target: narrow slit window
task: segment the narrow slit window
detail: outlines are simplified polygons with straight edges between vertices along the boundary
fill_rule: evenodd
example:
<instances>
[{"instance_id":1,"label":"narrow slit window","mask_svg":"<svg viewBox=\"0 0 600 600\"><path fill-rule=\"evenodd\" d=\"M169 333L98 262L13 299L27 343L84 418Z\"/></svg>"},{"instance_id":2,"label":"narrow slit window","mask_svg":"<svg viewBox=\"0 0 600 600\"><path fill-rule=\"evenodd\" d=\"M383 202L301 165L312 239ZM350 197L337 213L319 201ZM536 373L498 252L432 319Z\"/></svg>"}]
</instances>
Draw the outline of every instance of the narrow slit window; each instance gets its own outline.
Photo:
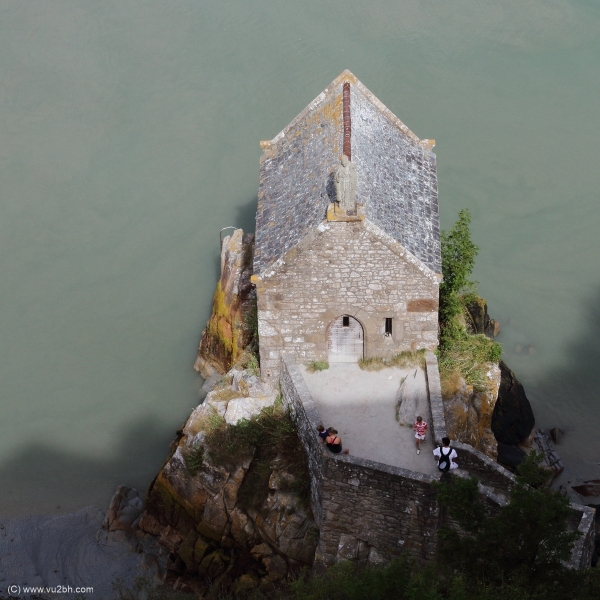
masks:
<instances>
[{"instance_id":1,"label":"narrow slit window","mask_svg":"<svg viewBox=\"0 0 600 600\"><path fill-rule=\"evenodd\" d=\"M392 318L385 318L385 336L391 336L392 334Z\"/></svg>"},{"instance_id":2,"label":"narrow slit window","mask_svg":"<svg viewBox=\"0 0 600 600\"><path fill-rule=\"evenodd\" d=\"M349 319L350 317L346 315L344 315L343 318L343 327L349 327L350 323Z\"/></svg>"}]
</instances>

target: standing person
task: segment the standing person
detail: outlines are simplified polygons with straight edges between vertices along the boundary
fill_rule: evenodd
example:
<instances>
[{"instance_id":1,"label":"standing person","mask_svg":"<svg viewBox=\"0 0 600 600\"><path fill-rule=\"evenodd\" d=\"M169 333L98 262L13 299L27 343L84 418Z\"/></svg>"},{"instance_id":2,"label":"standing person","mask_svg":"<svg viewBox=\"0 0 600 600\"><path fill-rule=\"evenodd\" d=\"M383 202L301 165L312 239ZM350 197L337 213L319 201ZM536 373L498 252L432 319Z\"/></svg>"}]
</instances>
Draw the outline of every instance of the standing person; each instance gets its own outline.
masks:
<instances>
[{"instance_id":1,"label":"standing person","mask_svg":"<svg viewBox=\"0 0 600 600\"><path fill-rule=\"evenodd\" d=\"M415 437L416 453L420 455L420 444L425 442L425 438L428 426L421 416L417 416L416 421L413 426L413 430L415 431Z\"/></svg>"},{"instance_id":2,"label":"standing person","mask_svg":"<svg viewBox=\"0 0 600 600\"><path fill-rule=\"evenodd\" d=\"M447 436L442 439L443 446L435 449L433 453L438 463L438 468L442 471L447 471L458 468L458 465L453 459L457 458L457 454L455 450L450 447L450 440Z\"/></svg>"},{"instance_id":3,"label":"standing person","mask_svg":"<svg viewBox=\"0 0 600 600\"><path fill-rule=\"evenodd\" d=\"M330 435L326 439L326 444L329 450L334 453L338 453L349 454L349 449L342 450L342 442L341 437L338 436L338 432L336 429L330 428Z\"/></svg>"}]
</instances>

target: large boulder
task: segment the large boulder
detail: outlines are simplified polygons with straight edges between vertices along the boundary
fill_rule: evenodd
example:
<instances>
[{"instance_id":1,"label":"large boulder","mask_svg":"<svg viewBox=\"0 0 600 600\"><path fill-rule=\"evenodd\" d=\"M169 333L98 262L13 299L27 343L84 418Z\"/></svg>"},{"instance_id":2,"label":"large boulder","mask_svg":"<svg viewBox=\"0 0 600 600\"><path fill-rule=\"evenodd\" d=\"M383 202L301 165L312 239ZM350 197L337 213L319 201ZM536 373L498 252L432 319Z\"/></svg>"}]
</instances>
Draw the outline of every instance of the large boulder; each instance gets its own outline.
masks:
<instances>
[{"instance_id":1,"label":"large boulder","mask_svg":"<svg viewBox=\"0 0 600 600\"><path fill-rule=\"evenodd\" d=\"M116 531L124 531L132 533L136 527L143 510L143 503L139 496L139 492L135 489L121 484L117 489L110 503L102 528L109 532Z\"/></svg>"},{"instance_id":2,"label":"large boulder","mask_svg":"<svg viewBox=\"0 0 600 600\"><path fill-rule=\"evenodd\" d=\"M483 334L491 338L495 338L500 331L500 325L498 321L490 318L487 309L487 304L485 300L481 298L473 298L465 304L467 312L466 324L469 331L473 334Z\"/></svg>"},{"instance_id":3,"label":"large boulder","mask_svg":"<svg viewBox=\"0 0 600 600\"><path fill-rule=\"evenodd\" d=\"M497 443L491 428L492 417L497 400L501 377L501 370L497 364L489 363L486 375L486 384L484 389L474 390L473 386L467 385L463 377L457 380L455 389L449 391L443 387L443 396L447 433L451 439L469 444L493 459L497 457Z\"/></svg>"},{"instance_id":4,"label":"large boulder","mask_svg":"<svg viewBox=\"0 0 600 600\"><path fill-rule=\"evenodd\" d=\"M524 444L528 439L535 425L535 418L529 401L522 385L516 378L514 374L504 362L500 360L501 381L496 404L492 415L491 428L497 441L510 445L517 445Z\"/></svg>"},{"instance_id":5,"label":"large boulder","mask_svg":"<svg viewBox=\"0 0 600 600\"><path fill-rule=\"evenodd\" d=\"M517 446L511 445L500 442L498 444L498 454L497 458L498 462L513 471L522 463L526 455L524 451Z\"/></svg>"}]
</instances>

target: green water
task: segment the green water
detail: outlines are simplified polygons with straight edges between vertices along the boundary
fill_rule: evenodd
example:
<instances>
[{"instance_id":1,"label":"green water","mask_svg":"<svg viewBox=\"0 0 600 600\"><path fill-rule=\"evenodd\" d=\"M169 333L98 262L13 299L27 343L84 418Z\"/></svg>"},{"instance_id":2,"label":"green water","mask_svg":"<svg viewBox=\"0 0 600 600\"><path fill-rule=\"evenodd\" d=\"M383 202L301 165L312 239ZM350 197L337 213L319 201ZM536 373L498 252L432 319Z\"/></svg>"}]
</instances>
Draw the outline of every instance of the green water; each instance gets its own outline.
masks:
<instances>
[{"instance_id":1,"label":"green water","mask_svg":"<svg viewBox=\"0 0 600 600\"><path fill-rule=\"evenodd\" d=\"M104 507L120 482L144 488L160 466L175 432L197 401L200 381L192 370L197 343L208 314L218 269L219 229L230 224L252 230L258 180L259 140L272 138L342 70L348 68L420 137L437 139L442 226L448 228L462 206L472 210L474 240L482 247L475 276L494 316L501 320L505 358L526 386L540 426L561 424L567 432L560 453L580 477L600 476L600 404L597 400L600 377L600 266L599 262L600 10L597 1L508 0L285 1L262 0L138 2L78 1L0 2L0 372L0 515L71 510L92 503ZM516 347L533 344L534 354L517 354Z\"/></svg>"}]
</instances>

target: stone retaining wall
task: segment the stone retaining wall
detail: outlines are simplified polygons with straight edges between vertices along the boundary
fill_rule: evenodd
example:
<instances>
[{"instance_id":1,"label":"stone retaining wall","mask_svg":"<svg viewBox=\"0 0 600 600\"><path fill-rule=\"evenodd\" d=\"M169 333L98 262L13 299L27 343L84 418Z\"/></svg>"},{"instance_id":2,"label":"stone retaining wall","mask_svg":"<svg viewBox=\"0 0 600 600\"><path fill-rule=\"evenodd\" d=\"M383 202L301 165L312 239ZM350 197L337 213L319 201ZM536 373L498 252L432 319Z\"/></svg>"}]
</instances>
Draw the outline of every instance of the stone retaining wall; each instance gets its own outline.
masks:
<instances>
[{"instance_id":1,"label":"stone retaining wall","mask_svg":"<svg viewBox=\"0 0 600 600\"><path fill-rule=\"evenodd\" d=\"M571 568L578 569L588 568L590 565L595 542L595 528L594 523L595 509L583 505L572 504L572 509L581 515L578 528L581 533L580 537L575 543L570 560L567 566Z\"/></svg>"},{"instance_id":2,"label":"stone retaining wall","mask_svg":"<svg viewBox=\"0 0 600 600\"><path fill-rule=\"evenodd\" d=\"M311 506L313 514L318 525L322 527L323 517L321 487L323 468L323 461L325 457L323 446L319 439L316 429L320 423L320 416L300 371L295 363L282 361L282 366L280 378L280 382L284 405L289 411L296 424L298 435L303 445L306 454L311 484Z\"/></svg>"},{"instance_id":3,"label":"stone retaining wall","mask_svg":"<svg viewBox=\"0 0 600 600\"><path fill-rule=\"evenodd\" d=\"M442 438L447 436L444 411L441 389L441 385L437 357L431 350L426 352L426 373L429 396L431 416L430 424L434 441L438 445L442 445Z\"/></svg>"},{"instance_id":4,"label":"stone retaining wall","mask_svg":"<svg viewBox=\"0 0 600 600\"><path fill-rule=\"evenodd\" d=\"M281 373L281 387L284 404L290 411L295 421L307 455L311 480L311 494L312 508L321 531L320 541L315 561L318 565L327 566L344 559L362 559L374 562L397 555L406 550L417 558L432 558L437 544L438 510L431 483L438 478L347 455L332 455L318 439L316 428L321 420L298 366L292 360L282 360Z\"/></svg>"},{"instance_id":5,"label":"stone retaining wall","mask_svg":"<svg viewBox=\"0 0 600 600\"><path fill-rule=\"evenodd\" d=\"M315 566L329 566L341 560L365 560L376 562L393 557L405 551L419 559L431 559L435 556L438 529L444 517L439 510L432 485L442 475L431 476L348 455L331 455L319 440L315 429L322 421L298 366L291 358L281 360L281 387L284 404L295 420L307 457L311 481L311 501L313 513L320 528L320 539L315 558ZM480 490L486 502L495 507L503 506L515 480L514 475L470 445L454 442L453 447L457 448L461 468L480 479ZM572 505L574 512L573 524L579 523L578 528L582 535L574 547L569 565L573 568L589 567L594 541L594 510L580 505ZM440 407L439 377L435 355L427 353L427 374L431 401L432 425L435 440L445 436L445 419Z\"/></svg>"},{"instance_id":6,"label":"stone retaining wall","mask_svg":"<svg viewBox=\"0 0 600 600\"><path fill-rule=\"evenodd\" d=\"M323 525L316 560L327 567L343 559L369 559L374 562L381 558L390 558L406 551L416 558L429 559L434 557L436 549L439 511L431 483L440 478L417 473L352 456L330 456L324 462L322 489Z\"/></svg>"}]
</instances>

